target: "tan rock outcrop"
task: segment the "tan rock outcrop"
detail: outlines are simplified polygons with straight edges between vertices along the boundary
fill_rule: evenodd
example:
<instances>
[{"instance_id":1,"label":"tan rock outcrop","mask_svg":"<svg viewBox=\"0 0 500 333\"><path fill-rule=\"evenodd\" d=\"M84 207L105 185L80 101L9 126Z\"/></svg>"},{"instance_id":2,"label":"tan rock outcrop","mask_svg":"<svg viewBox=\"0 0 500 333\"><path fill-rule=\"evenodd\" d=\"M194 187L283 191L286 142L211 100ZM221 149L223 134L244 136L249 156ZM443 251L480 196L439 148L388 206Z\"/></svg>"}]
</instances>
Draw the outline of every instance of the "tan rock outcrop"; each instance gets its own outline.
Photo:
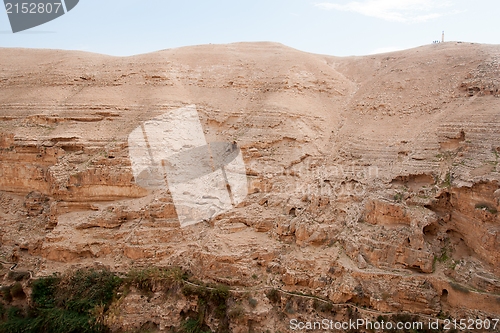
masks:
<instances>
[{"instance_id":1,"label":"tan rock outcrop","mask_svg":"<svg viewBox=\"0 0 500 333\"><path fill-rule=\"evenodd\" d=\"M500 289L500 212L499 190L500 118L498 114L498 46L448 42L389 54L343 58L305 53L269 42L189 47L123 58L68 51L0 49L0 261L16 261L20 269L32 271L35 277L98 263L120 273L137 267L181 266L197 279L230 285L235 294L251 293L255 306L240 298L242 311L230 321L231 331L287 330L286 322L292 315L320 319L320 309L332 307L326 318L373 317L386 313L409 312L420 316L447 314L455 318L499 316L498 294ZM248 195L230 209L182 229L174 197L169 187L145 188L135 182L128 136L145 122L186 106L195 104L205 141L233 143L241 149L248 183ZM108 323L115 331L133 330L150 324L160 331L179 326L186 314L196 311L196 300L186 297L165 301L157 290L149 299L135 290L115 304ZM283 296L274 302L265 293L275 288ZM206 324L215 330L221 321L208 317ZM0 270L7 282L8 266Z\"/></svg>"}]
</instances>

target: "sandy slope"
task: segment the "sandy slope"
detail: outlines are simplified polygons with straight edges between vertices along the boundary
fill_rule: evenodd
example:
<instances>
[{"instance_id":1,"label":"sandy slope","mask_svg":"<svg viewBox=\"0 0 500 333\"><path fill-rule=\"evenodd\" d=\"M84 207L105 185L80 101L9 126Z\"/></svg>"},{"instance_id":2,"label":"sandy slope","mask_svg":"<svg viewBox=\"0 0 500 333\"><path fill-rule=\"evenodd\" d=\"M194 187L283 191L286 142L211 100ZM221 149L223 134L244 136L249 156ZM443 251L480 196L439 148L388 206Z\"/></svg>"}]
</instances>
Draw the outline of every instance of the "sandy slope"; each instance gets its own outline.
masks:
<instances>
[{"instance_id":1,"label":"sandy slope","mask_svg":"<svg viewBox=\"0 0 500 333\"><path fill-rule=\"evenodd\" d=\"M361 304L377 311L407 311L434 315L442 311L456 315L498 313L500 232L498 191L500 142L500 46L449 42L386 54L344 58L306 53L273 43L246 43L186 47L130 57L117 57L69 51L14 49L0 49L0 177L2 235L0 253L5 261L14 260L40 275L98 261L116 270L126 270L133 266L178 264L194 272L197 277L243 287L255 284L252 274L259 276L258 284L322 295L337 303L348 302ZM249 195L241 205L204 223L180 230L169 192L149 191L134 184L128 151L128 135L143 122L180 107L196 104L207 142L236 142L242 150L247 172ZM262 307L247 315L263 329L281 329L283 324L262 294ZM450 287L450 280L470 288L468 295ZM134 326L134 313L128 313L121 327Z\"/></svg>"}]
</instances>

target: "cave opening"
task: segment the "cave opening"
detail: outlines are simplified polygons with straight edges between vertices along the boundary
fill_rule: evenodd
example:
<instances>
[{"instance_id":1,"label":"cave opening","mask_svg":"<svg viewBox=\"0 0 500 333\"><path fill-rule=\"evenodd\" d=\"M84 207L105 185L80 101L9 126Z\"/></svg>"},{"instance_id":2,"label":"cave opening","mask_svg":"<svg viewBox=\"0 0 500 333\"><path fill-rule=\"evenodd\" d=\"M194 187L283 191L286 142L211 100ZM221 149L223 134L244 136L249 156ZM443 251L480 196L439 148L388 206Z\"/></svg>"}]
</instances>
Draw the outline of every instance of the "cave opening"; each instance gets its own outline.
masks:
<instances>
[{"instance_id":1,"label":"cave opening","mask_svg":"<svg viewBox=\"0 0 500 333\"><path fill-rule=\"evenodd\" d=\"M449 294L447 289L442 289L441 296L441 302L444 303L442 302L447 302L448 298L448 294Z\"/></svg>"}]
</instances>

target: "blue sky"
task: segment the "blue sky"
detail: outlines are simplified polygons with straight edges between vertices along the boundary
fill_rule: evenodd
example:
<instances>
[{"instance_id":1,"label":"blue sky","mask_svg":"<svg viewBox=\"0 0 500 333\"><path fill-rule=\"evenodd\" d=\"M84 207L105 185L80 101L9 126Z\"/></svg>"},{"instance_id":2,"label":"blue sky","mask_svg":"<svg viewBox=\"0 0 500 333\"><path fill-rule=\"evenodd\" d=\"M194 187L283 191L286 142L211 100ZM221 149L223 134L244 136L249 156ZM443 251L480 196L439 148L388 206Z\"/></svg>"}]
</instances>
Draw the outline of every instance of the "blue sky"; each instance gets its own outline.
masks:
<instances>
[{"instance_id":1,"label":"blue sky","mask_svg":"<svg viewBox=\"0 0 500 333\"><path fill-rule=\"evenodd\" d=\"M278 42L304 51L341 56L370 54L378 52L409 48L431 43L441 38L441 30L445 31L445 40L500 44L499 22L500 0L439 0L286 0L220 0L210 1L184 0L80 0L79 4L71 11L56 20L23 32L12 34L5 10L0 10L0 47L21 47L81 50L113 55L132 55L170 48L211 43L215 44L248 41L269 41Z\"/></svg>"}]
</instances>

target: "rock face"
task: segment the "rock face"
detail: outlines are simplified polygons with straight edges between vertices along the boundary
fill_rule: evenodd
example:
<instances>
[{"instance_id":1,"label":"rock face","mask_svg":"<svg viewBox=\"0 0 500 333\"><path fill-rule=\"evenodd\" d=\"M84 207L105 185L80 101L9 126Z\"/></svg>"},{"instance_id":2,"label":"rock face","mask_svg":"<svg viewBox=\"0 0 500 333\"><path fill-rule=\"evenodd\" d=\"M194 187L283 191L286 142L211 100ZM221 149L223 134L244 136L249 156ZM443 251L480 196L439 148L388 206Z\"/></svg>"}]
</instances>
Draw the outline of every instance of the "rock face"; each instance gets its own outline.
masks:
<instances>
[{"instance_id":1,"label":"rock face","mask_svg":"<svg viewBox=\"0 0 500 333\"><path fill-rule=\"evenodd\" d=\"M143 266L181 266L200 280L223 283L240 290L271 287L318 296L336 303L364 306L374 314L402 312L434 316L441 313L459 318L500 316L500 167L499 46L447 42L389 54L342 58L304 53L271 42L188 47L123 58L68 51L0 49L0 259L40 276L98 263L120 272ZM195 105L206 141L237 143L245 164L248 196L233 208L184 228L179 224L179 210L167 186L151 190L135 183L129 151L129 135L145 122L188 105ZM170 306L159 301L151 303L133 293L115 308L114 330L129 330L148 322L161 329L180 322L183 311L194 306L188 302ZM233 331L288 329L288 318L312 316L310 306L297 304L281 318L269 298L262 294L257 307L249 307L230 325ZM8 266L1 268L8 283ZM218 323L207 322L214 331Z\"/></svg>"}]
</instances>

